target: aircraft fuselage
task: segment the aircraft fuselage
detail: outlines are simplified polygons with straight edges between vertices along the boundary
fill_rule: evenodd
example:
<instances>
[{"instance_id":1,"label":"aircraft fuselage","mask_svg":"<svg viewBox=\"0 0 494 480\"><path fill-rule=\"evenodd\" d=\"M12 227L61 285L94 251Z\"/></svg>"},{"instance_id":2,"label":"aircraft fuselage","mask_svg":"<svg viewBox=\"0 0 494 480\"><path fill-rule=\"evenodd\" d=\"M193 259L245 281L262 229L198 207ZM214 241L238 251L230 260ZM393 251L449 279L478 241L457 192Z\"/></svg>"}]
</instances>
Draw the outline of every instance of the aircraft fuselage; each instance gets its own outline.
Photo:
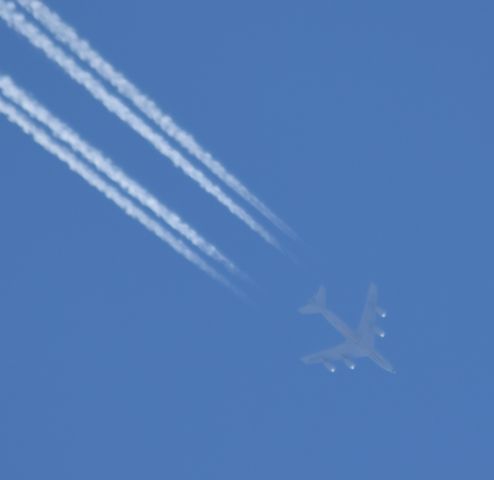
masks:
<instances>
[{"instance_id":1,"label":"aircraft fuselage","mask_svg":"<svg viewBox=\"0 0 494 480\"><path fill-rule=\"evenodd\" d=\"M326 319L353 347L353 355L356 357L367 357L383 369L391 373L396 373L391 363L386 359L371 345L365 343L358 333L354 331L343 321L326 309L321 312Z\"/></svg>"}]
</instances>

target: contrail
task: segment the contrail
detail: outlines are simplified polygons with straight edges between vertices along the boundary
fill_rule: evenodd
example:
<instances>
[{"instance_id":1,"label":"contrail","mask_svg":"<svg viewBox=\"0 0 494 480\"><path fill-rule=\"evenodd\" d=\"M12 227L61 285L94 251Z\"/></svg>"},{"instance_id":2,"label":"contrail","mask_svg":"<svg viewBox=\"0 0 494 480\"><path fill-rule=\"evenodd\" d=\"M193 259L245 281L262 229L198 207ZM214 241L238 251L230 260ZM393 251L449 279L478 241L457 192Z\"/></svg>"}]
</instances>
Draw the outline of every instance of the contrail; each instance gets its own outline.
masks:
<instances>
[{"instance_id":1,"label":"contrail","mask_svg":"<svg viewBox=\"0 0 494 480\"><path fill-rule=\"evenodd\" d=\"M6 22L8 26L27 38L33 46L43 51L48 58L59 65L72 79L87 89L92 96L157 149L161 154L165 156L178 168L197 183L207 192L213 196L233 214L243 221L248 226L270 244L281 250L281 247L275 238L250 215L215 184L168 143L161 135L156 133L153 129L134 113L119 99L113 95L90 73L82 68L58 47L33 24L17 11L13 3L0 0L0 17Z\"/></svg>"},{"instance_id":2,"label":"contrail","mask_svg":"<svg viewBox=\"0 0 494 480\"><path fill-rule=\"evenodd\" d=\"M204 253L222 264L233 273L240 273L237 267L212 245L184 221L174 212L164 205L155 197L100 152L91 146L65 124L50 113L47 109L21 89L8 77L2 76L0 80L0 89L7 98L27 112L30 116L50 129L53 135L60 140L70 145L73 149L84 157L101 172L107 175L111 180L117 184L130 196L134 198L186 238L195 246Z\"/></svg>"},{"instance_id":3,"label":"contrail","mask_svg":"<svg viewBox=\"0 0 494 480\"><path fill-rule=\"evenodd\" d=\"M195 140L193 136L181 128L169 115L165 114L155 102L141 91L92 47L88 41L80 37L75 29L64 21L45 4L37 0L18 0L16 1L61 42L109 83L124 97L131 101L138 109L185 149L202 163L213 173L241 197L255 208L281 230L295 239L296 234L237 178L226 170L224 166L209 153Z\"/></svg>"},{"instance_id":4,"label":"contrail","mask_svg":"<svg viewBox=\"0 0 494 480\"><path fill-rule=\"evenodd\" d=\"M8 120L19 127L37 143L64 163L74 172L81 176L84 180L123 210L128 216L136 220L186 259L211 277L230 289L235 290L227 280L173 234L151 218L130 200L109 184L100 176L88 167L67 149L54 141L45 131L38 127L14 106L0 99L0 113L4 114Z\"/></svg>"}]
</instances>

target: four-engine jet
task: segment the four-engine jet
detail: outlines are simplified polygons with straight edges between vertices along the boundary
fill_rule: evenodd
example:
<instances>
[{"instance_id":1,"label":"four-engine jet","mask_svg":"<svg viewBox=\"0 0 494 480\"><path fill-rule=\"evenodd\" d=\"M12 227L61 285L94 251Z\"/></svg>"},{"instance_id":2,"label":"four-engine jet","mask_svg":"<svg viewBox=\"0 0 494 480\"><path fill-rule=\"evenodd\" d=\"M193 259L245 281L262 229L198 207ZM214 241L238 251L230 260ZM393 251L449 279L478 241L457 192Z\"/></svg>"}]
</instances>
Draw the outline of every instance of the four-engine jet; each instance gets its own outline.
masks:
<instances>
[{"instance_id":1,"label":"four-engine jet","mask_svg":"<svg viewBox=\"0 0 494 480\"><path fill-rule=\"evenodd\" d=\"M360 323L357 329L353 330L326 307L326 295L325 288L321 287L307 305L298 310L303 314L320 314L340 333L345 337L345 342L337 346L302 358L303 362L307 364L322 363L330 372L334 373L336 368L332 362L337 361L343 361L347 367L353 370L356 365L353 359L364 357L368 357L383 369L391 373L395 373L393 366L375 349L374 344L375 336L384 337L384 331L376 325L376 316L386 317L386 312L377 305L377 288L375 284L371 284L369 288L366 302Z\"/></svg>"}]
</instances>

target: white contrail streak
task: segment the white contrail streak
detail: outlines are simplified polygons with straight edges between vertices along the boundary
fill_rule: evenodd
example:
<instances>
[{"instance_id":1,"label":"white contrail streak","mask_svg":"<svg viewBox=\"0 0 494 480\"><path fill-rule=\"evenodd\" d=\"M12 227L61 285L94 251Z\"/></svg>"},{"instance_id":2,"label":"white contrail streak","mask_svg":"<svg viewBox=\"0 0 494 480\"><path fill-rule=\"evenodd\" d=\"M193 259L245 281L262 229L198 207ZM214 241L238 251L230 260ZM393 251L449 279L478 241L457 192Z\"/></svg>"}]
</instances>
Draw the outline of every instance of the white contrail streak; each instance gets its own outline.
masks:
<instances>
[{"instance_id":1,"label":"white contrail streak","mask_svg":"<svg viewBox=\"0 0 494 480\"><path fill-rule=\"evenodd\" d=\"M211 277L231 289L234 289L228 281L174 235L155 221L129 199L109 184L100 176L88 167L67 149L54 141L45 131L38 127L14 106L0 99L0 111L13 123L19 127L37 143L64 163L74 172L81 176L84 180L123 210L128 216L136 220L181 255Z\"/></svg>"},{"instance_id":2,"label":"white contrail streak","mask_svg":"<svg viewBox=\"0 0 494 480\"><path fill-rule=\"evenodd\" d=\"M53 42L23 15L17 11L13 3L0 0L0 17L6 22L8 26L27 38L33 46L43 51L48 58L57 64L74 80L87 89L90 94L125 123L144 138L177 167L225 206L232 214L236 216L266 241L277 248L281 249L276 239L249 214L176 150L159 134L158 134L119 99L113 95L90 73L82 68L60 48L56 46Z\"/></svg>"},{"instance_id":3,"label":"white contrail streak","mask_svg":"<svg viewBox=\"0 0 494 480\"><path fill-rule=\"evenodd\" d=\"M101 172L107 175L111 180L117 184L130 196L134 198L186 238L204 253L222 264L233 273L240 273L235 265L191 227L186 223L174 212L164 205L155 197L118 167L108 158L87 143L65 124L57 118L43 106L17 86L9 77L3 76L0 80L0 91L10 100L26 111L30 116L50 129L53 135L60 140L70 145L73 149L84 157Z\"/></svg>"},{"instance_id":4,"label":"white contrail streak","mask_svg":"<svg viewBox=\"0 0 494 480\"><path fill-rule=\"evenodd\" d=\"M293 237L296 236L293 231L244 185L240 180L226 170L224 166L209 153L188 133L175 123L173 119L162 111L156 103L141 91L96 51L92 47L88 41L80 37L74 28L65 22L45 4L37 0L16 0L24 8L38 21L61 42L109 83L124 97L131 101L138 109L205 166L240 196L249 203L281 230Z\"/></svg>"}]
</instances>

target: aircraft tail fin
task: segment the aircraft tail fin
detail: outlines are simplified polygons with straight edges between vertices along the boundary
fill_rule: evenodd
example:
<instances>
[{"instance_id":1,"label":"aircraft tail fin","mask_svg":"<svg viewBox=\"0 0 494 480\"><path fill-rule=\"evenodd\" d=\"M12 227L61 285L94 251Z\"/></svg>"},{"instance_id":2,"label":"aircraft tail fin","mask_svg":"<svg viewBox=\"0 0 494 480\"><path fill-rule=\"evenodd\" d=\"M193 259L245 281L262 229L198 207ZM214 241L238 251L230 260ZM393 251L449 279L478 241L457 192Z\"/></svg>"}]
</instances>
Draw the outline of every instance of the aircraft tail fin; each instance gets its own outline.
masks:
<instances>
[{"instance_id":1,"label":"aircraft tail fin","mask_svg":"<svg viewBox=\"0 0 494 480\"><path fill-rule=\"evenodd\" d=\"M323 285L318 290L316 294L312 297L308 304L300 308L299 311L300 313L305 315L312 314L316 314L320 313L326 309L326 291Z\"/></svg>"}]
</instances>

